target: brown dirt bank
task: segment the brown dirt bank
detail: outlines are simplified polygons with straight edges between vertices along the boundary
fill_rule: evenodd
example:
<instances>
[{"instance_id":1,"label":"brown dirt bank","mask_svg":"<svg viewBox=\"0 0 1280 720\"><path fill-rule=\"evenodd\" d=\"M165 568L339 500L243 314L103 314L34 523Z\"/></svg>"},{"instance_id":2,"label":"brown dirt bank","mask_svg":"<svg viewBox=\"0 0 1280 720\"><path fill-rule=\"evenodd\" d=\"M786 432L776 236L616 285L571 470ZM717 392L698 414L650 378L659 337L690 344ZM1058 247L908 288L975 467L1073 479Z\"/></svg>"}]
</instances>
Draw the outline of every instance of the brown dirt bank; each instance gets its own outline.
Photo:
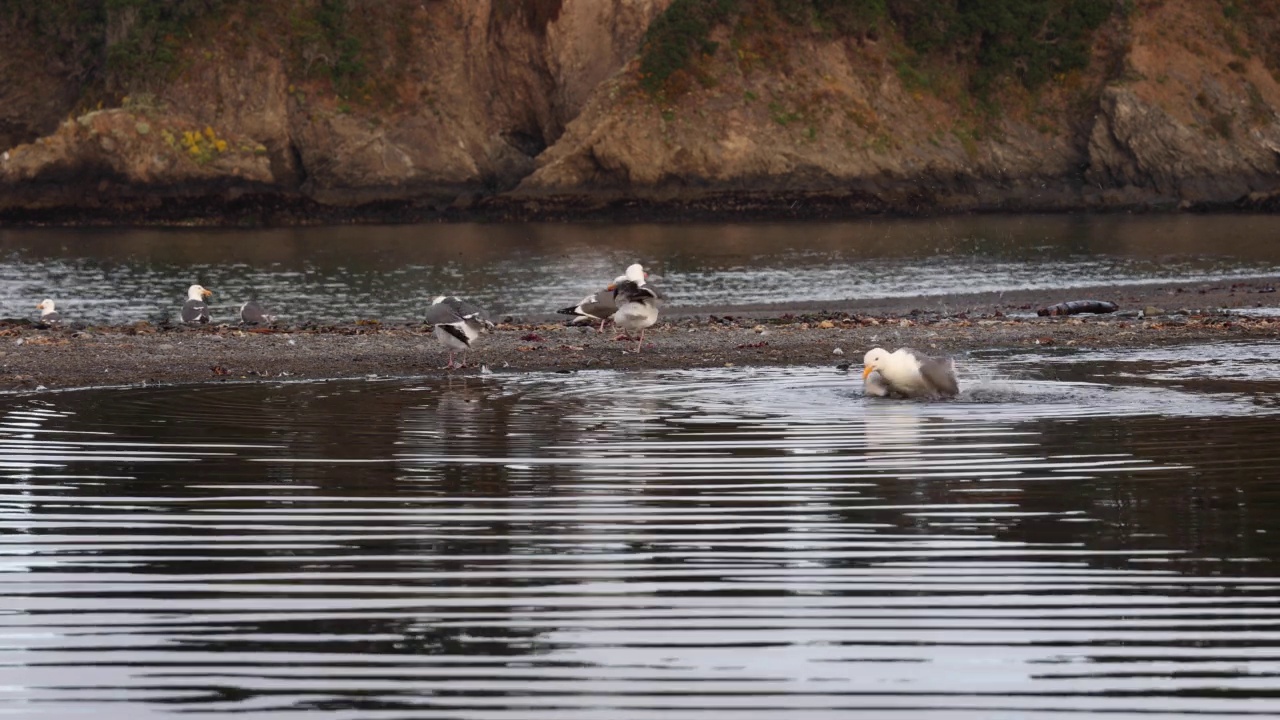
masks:
<instances>
[{"instance_id":1,"label":"brown dirt bank","mask_svg":"<svg viewBox=\"0 0 1280 720\"><path fill-rule=\"evenodd\" d=\"M954 353L977 349L1034 347L1117 348L1186 343L1280 339L1280 319L1222 314L1220 307L1276 306L1275 277L1212 285L1182 284L1096 288L1064 293L1025 292L827 303L825 308L673 308L647 336L642 354L633 353L634 344L614 340L615 334L545 322L503 322L468 359L474 365L486 364L493 372L641 369L857 362L869 347L909 345L932 352ZM176 383L255 379L443 375L444 352L421 326L385 326L372 322L341 326L248 330L226 326L207 328L165 328L143 323L129 327L45 329L13 322L0 326L0 389L14 391L146 383ZM1044 318L1031 314L1040 305L1086 297L1120 301L1123 310L1115 315ZM1160 311L1138 318L1138 309Z\"/></svg>"},{"instance_id":2,"label":"brown dirt bank","mask_svg":"<svg viewBox=\"0 0 1280 720\"><path fill-rule=\"evenodd\" d=\"M324 204L296 193L228 193L223 195L190 197L151 194L149 187L82 206L0 208L0 227L56 226L61 227L284 227L359 224L404 224L464 222L643 222L647 223L848 220L875 217L930 217L971 214L1059 213L1272 213L1280 211L1280 194L1260 194L1230 202L1177 202L1164 197L1137 195L1131 202L1100 201L1065 187L1054 193L921 195L914 188L902 186L902 197L892 202L872 192L770 192L766 191L651 193L646 194L600 193L519 196L471 194L428 194L412 199L396 199L340 205Z\"/></svg>"}]
</instances>

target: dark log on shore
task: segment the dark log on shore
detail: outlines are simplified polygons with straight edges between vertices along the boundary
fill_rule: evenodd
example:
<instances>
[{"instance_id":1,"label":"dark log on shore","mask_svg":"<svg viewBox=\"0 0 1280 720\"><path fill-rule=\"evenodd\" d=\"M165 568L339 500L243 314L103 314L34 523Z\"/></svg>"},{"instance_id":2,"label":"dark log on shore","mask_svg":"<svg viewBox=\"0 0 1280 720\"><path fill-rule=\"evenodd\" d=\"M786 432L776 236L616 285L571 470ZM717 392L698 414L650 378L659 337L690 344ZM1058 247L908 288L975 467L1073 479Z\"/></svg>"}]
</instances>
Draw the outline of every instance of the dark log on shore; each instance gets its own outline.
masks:
<instances>
[{"instance_id":1,"label":"dark log on shore","mask_svg":"<svg viewBox=\"0 0 1280 720\"><path fill-rule=\"evenodd\" d=\"M1082 313L1094 313L1098 314L1115 312L1118 308L1117 304L1112 302L1095 300L1078 300L1060 303L1038 309L1037 315L1044 316L1068 315Z\"/></svg>"}]
</instances>

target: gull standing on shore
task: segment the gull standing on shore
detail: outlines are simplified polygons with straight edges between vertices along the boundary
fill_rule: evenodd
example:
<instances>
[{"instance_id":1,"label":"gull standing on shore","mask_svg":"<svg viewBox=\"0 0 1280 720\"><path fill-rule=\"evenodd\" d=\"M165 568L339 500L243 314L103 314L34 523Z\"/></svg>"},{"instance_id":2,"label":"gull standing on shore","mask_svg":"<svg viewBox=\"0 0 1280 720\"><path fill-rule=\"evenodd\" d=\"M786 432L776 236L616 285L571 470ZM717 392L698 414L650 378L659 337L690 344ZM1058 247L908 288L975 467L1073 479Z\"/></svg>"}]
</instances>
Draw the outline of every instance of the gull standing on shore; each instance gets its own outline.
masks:
<instances>
[{"instance_id":1,"label":"gull standing on shore","mask_svg":"<svg viewBox=\"0 0 1280 720\"><path fill-rule=\"evenodd\" d=\"M616 326L628 334L635 329L641 331L636 350L638 354L641 350L645 329L655 324L658 316L657 302L659 298L656 292L645 285L646 274L641 264L637 263L627 267L624 281L612 283L609 288L613 293L617 309L612 318Z\"/></svg>"},{"instance_id":2,"label":"gull standing on shore","mask_svg":"<svg viewBox=\"0 0 1280 720\"><path fill-rule=\"evenodd\" d=\"M863 377L866 394L884 397L894 393L910 398L955 397L959 392L954 361L949 358L931 357L907 348L901 348L891 353L877 346L865 354Z\"/></svg>"},{"instance_id":3,"label":"gull standing on shore","mask_svg":"<svg viewBox=\"0 0 1280 720\"><path fill-rule=\"evenodd\" d=\"M255 300L249 300L240 307L240 320L241 324L257 325L262 324L269 324L275 322L277 316L266 313L265 309L260 303Z\"/></svg>"},{"instance_id":4,"label":"gull standing on shore","mask_svg":"<svg viewBox=\"0 0 1280 720\"><path fill-rule=\"evenodd\" d=\"M58 324L62 319L59 313L55 311L55 304L53 300L46 298L35 307L41 311L40 321L47 324Z\"/></svg>"},{"instance_id":5,"label":"gull standing on shore","mask_svg":"<svg viewBox=\"0 0 1280 720\"><path fill-rule=\"evenodd\" d=\"M449 362L443 369L465 368L465 354L463 363L454 365L454 351L464 352L471 349L483 330L493 328L494 324L488 320L485 311L473 304L454 296L441 295L434 298L426 313L425 322L433 326L433 335L439 343L449 351Z\"/></svg>"},{"instance_id":6,"label":"gull standing on shore","mask_svg":"<svg viewBox=\"0 0 1280 720\"><path fill-rule=\"evenodd\" d=\"M204 324L210 322L210 315L204 298L212 296L212 292L195 283L188 288L187 297L181 311L181 318L184 323L194 324L195 323Z\"/></svg>"}]
</instances>

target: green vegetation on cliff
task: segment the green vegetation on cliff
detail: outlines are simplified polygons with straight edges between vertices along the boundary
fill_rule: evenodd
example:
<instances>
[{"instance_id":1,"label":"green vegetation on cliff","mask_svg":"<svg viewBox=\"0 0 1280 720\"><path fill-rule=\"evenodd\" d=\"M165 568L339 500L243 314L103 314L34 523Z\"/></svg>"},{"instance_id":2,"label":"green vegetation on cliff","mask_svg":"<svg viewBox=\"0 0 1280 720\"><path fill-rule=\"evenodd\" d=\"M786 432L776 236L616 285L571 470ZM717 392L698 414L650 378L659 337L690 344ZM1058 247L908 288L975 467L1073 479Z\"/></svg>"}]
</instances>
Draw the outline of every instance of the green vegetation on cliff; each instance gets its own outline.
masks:
<instances>
[{"instance_id":1,"label":"green vegetation on cliff","mask_svg":"<svg viewBox=\"0 0 1280 720\"><path fill-rule=\"evenodd\" d=\"M216 15L230 0L6 0L0 7L0 20L13 24L46 44L54 62L85 85L90 94L119 93L141 90L164 78L175 64L192 24L202 17Z\"/></svg>"},{"instance_id":2,"label":"green vegetation on cliff","mask_svg":"<svg viewBox=\"0 0 1280 720\"><path fill-rule=\"evenodd\" d=\"M729 26L735 34L810 32L836 37L863 37L894 33L915 54L947 61L968 71L970 89L984 97L1000 79L1015 78L1028 89L1035 89L1056 75L1087 67L1091 35L1111 16L1117 4L1112 0L984 0L980 2L961 0L677 0L650 26L643 43L640 60L641 86L653 93L664 91L672 77L689 69L699 55L712 55L718 47L708 37L717 25Z\"/></svg>"},{"instance_id":3,"label":"green vegetation on cliff","mask_svg":"<svg viewBox=\"0 0 1280 720\"><path fill-rule=\"evenodd\" d=\"M410 24L397 17L398 22L379 23L389 14L402 15L413 4L399 0L366 6L356 0L282 0L274 3L257 0L5 0L0 3L0 22L42 43L50 63L81 84L85 104L102 101L112 104L124 96L153 90L168 82L190 57L183 53L224 28L228 18L239 18L232 31L239 35L229 46L256 41L287 56L296 78L328 80L338 98L360 101L388 94L368 68L392 69L386 76L392 81L401 58L412 41ZM397 28L389 43L380 35L380 27Z\"/></svg>"}]
</instances>

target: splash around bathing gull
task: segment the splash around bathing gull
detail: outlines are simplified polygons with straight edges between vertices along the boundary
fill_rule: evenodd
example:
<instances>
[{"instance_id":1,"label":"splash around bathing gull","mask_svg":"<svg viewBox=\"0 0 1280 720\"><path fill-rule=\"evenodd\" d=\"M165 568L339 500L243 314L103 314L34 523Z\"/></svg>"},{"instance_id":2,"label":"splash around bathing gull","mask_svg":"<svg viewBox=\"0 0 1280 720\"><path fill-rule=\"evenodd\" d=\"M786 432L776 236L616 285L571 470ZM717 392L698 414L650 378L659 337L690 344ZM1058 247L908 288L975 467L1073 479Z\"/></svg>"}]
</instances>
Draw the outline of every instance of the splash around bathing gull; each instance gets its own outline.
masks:
<instances>
[{"instance_id":1,"label":"splash around bathing gull","mask_svg":"<svg viewBox=\"0 0 1280 720\"><path fill-rule=\"evenodd\" d=\"M891 353L877 346L864 355L864 390L866 394L879 397L935 398L956 396L959 392L954 360L950 358L931 357L905 347Z\"/></svg>"}]
</instances>

